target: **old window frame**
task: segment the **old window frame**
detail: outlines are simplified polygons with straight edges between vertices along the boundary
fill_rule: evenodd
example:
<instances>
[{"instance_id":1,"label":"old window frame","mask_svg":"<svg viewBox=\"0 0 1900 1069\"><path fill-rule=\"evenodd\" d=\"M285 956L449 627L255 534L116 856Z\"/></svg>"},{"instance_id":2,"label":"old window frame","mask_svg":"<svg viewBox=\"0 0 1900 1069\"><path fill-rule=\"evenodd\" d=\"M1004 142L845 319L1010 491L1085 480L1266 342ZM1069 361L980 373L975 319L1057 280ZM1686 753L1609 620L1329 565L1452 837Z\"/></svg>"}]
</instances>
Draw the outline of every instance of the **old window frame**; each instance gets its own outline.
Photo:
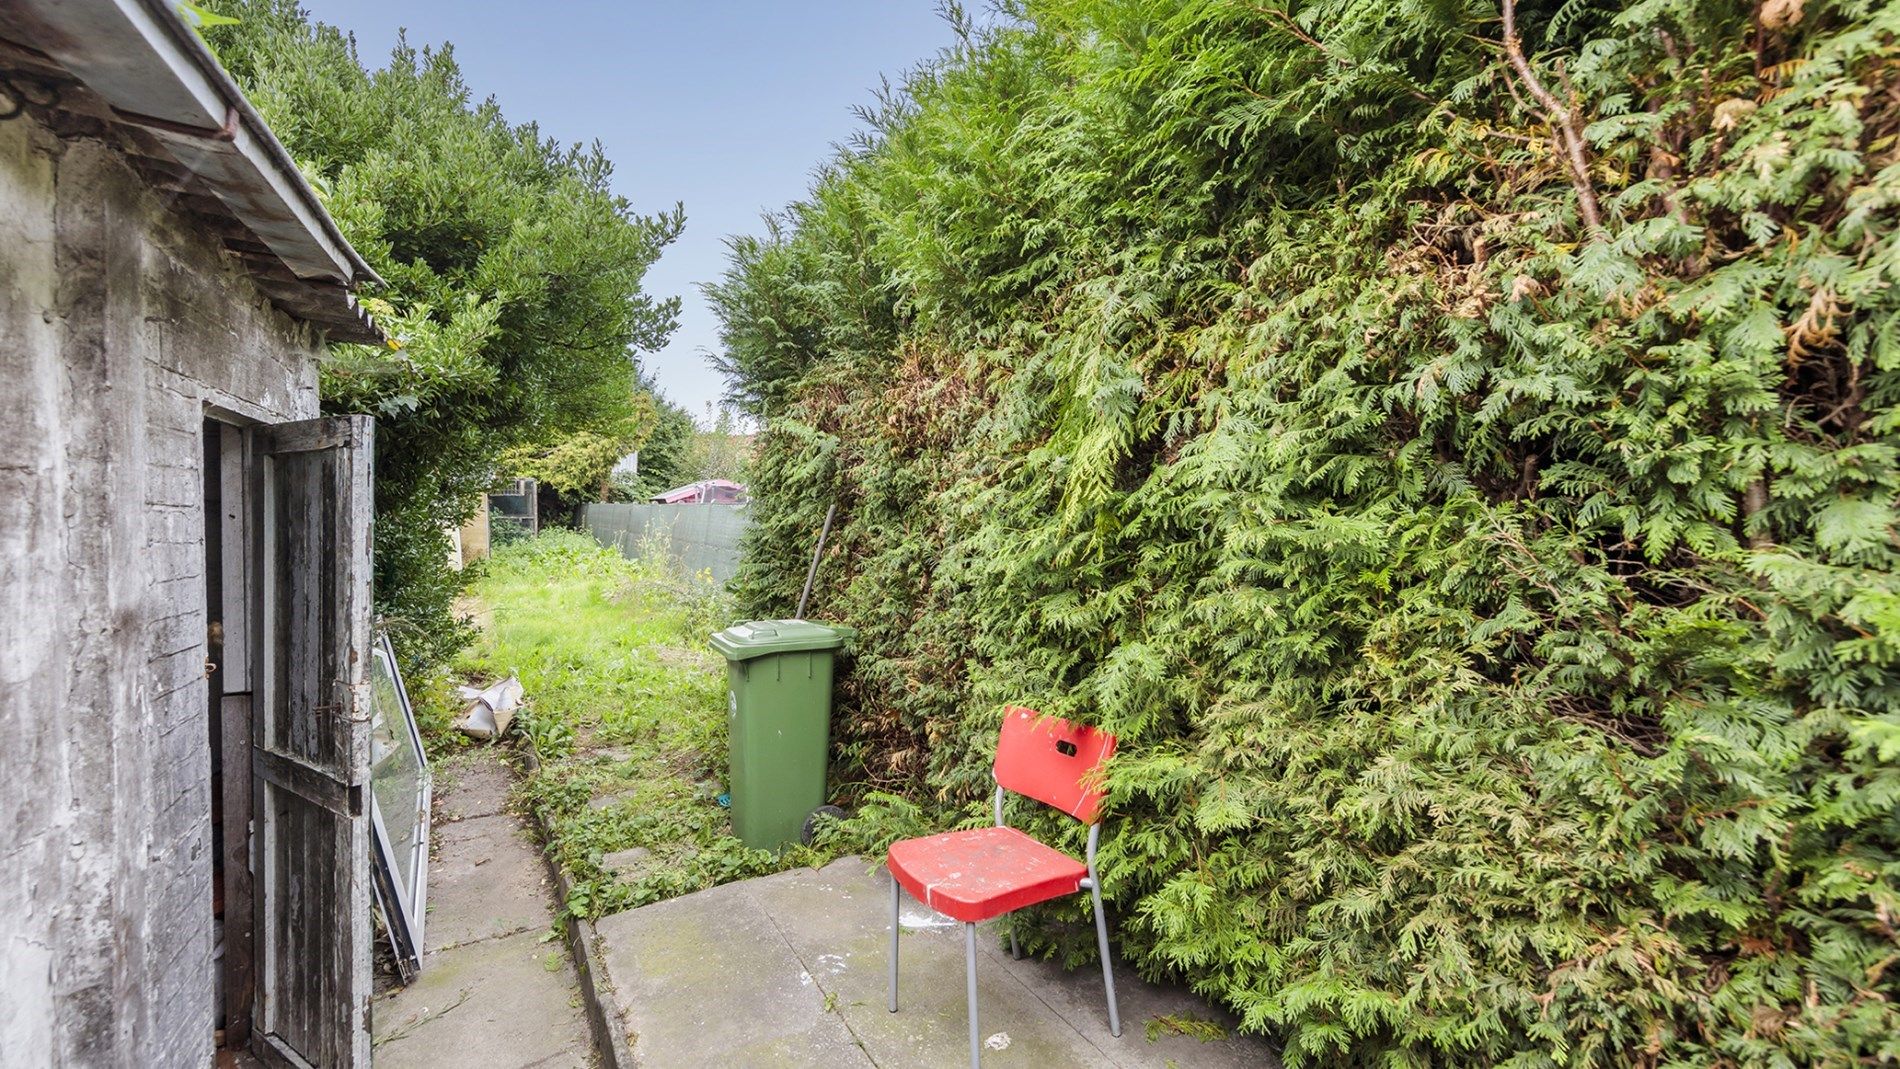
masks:
<instances>
[{"instance_id":1,"label":"old window frame","mask_svg":"<svg viewBox=\"0 0 1900 1069\"><path fill-rule=\"evenodd\" d=\"M395 710L375 710L371 716L395 717L389 728L399 744L409 746L418 772L415 813L416 832L408 868L409 878L405 881L387 821L400 815L383 813L375 782L376 763L372 755L370 791L372 838L374 849L373 883L378 907L384 919L399 975L406 984L420 971L425 925L433 774L388 632L379 630L371 649L373 661L382 665L390 674L399 708ZM372 678L377 664L371 664Z\"/></svg>"}]
</instances>

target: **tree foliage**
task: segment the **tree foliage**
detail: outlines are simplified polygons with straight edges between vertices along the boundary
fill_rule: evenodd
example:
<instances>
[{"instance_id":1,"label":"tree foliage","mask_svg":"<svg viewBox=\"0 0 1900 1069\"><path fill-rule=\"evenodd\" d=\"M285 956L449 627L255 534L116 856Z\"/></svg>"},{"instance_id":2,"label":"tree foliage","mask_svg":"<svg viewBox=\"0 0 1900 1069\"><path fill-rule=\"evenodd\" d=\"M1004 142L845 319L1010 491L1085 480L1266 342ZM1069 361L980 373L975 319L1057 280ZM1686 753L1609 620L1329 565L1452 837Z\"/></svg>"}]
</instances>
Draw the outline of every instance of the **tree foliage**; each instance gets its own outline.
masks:
<instances>
[{"instance_id":1,"label":"tree foliage","mask_svg":"<svg viewBox=\"0 0 1900 1069\"><path fill-rule=\"evenodd\" d=\"M659 349L675 325L678 299L657 300L641 290L642 277L683 226L680 209L643 216L610 189L611 165L598 146L564 146L542 136L536 124L509 124L493 100L475 102L448 47L417 49L401 40L382 69L365 70L350 37L310 19L292 0L220 0L217 11L238 21L206 29L210 43L313 182L349 240L388 284L368 302L393 340L393 348L335 345L321 375L326 411L370 413L378 418L376 584L378 611L406 632L405 654L426 662L441 657L462 640L448 613L460 581L447 568L445 530L471 514L506 449L537 457L561 451L565 460L637 439L655 403L638 380L637 351Z\"/></svg>"},{"instance_id":2,"label":"tree foliage","mask_svg":"<svg viewBox=\"0 0 1900 1069\"><path fill-rule=\"evenodd\" d=\"M615 499L638 502L692 479L693 447L698 431L694 420L684 408L660 395L650 383L648 389L656 401L655 423L639 448L638 473L630 478L615 476Z\"/></svg>"},{"instance_id":3,"label":"tree foliage","mask_svg":"<svg viewBox=\"0 0 1900 1069\"><path fill-rule=\"evenodd\" d=\"M1020 700L1118 732L1102 873L1123 944L1147 971L1177 974L1284 1041L1291 1066L1848 1066L1900 1060L1900 534L1900 7L1856 0L1548 2L1501 10L1494 0L1029 0L890 92L856 143L758 238L736 242L729 276L714 288L736 399L767 419L741 596L748 614L788 613L825 506L841 509L813 607L859 628L858 656L837 727L841 761L863 783L971 806L984 796L1001 704ZM1039 915L1043 952L1087 953L1083 917L1065 905ZM1077 829L1048 816L1037 830L1073 845Z\"/></svg>"},{"instance_id":4,"label":"tree foliage","mask_svg":"<svg viewBox=\"0 0 1900 1069\"><path fill-rule=\"evenodd\" d=\"M744 483L749 477L755 437L742 431L731 410L721 408L713 418L710 426L695 431L686 466L689 480L707 480L720 479Z\"/></svg>"}]
</instances>

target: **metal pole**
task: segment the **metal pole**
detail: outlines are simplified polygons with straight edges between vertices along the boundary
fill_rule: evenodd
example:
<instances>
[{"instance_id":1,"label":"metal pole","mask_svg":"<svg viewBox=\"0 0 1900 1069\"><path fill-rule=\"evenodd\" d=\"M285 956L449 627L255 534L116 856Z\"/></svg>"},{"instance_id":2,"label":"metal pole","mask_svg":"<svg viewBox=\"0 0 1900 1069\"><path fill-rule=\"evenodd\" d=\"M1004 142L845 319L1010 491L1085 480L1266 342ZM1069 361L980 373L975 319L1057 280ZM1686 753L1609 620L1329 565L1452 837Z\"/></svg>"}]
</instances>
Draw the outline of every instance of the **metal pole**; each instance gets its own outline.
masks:
<instances>
[{"instance_id":1,"label":"metal pole","mask_svg":"<svg viewBox=\"0 0 1900 1069\"><path fill-rule=\"evenodd\" d=\"M898 971L901 887L893 873L891 880L892 886L892 905L889 992L889 1010L894 1013L898 1011Z\"/></svg>"},{"instance_id":2,"label":"metal pole","mask_svg":"<svg viewBox=\"0 0 1900 1069\"><path fill-rule=\"evenodd\" d=\"M1114 1037L1121 1037L1121 1026L1108 939L1107 924L1099 886L1094 884L1091 888L1097 933L1098 949L1101 956L1111 1032Z\"/></svg>"},{"instance_id":3,"label":"metal pole","mask_svg":"<svg viewBox=\"0 0 1900 1069\"><path fill-rule=\"evenodd\" d=\"M971 1069L980 1069L980 1034L978 1020L976 966L977 951L976 944L976 923L966 922L966 945L967 991L969 1022L970 1060Z\"/></svg>"},{"instance_id":4,"label":"metal pole","mask_svg":"<svg viewBox=\"0 0 1900 1069\"><path fill-rule=\"evenodd\" d=\"M1108 931L1096 861L1101 829L1100 822L1090 826L1086 850L1087 878L1084 882L1091 895L1097 934L1098 948L1101 958L1111 1031L1112 1035L1119 1038L1122 1033L1109 944Z\"/></svg>"},{"instance_id":5,"label":"metal pole","mask_svg":"<svg viewBox=\"0 0 1900 1069\"><path fill-rule=\"evenodd\" d=\"M799 601L795 619L804 620L809 597L813 586L818 565L834 518L836 506L834 502L829 506L813 553L804 585Z\"/></svg>"}]
</instances>

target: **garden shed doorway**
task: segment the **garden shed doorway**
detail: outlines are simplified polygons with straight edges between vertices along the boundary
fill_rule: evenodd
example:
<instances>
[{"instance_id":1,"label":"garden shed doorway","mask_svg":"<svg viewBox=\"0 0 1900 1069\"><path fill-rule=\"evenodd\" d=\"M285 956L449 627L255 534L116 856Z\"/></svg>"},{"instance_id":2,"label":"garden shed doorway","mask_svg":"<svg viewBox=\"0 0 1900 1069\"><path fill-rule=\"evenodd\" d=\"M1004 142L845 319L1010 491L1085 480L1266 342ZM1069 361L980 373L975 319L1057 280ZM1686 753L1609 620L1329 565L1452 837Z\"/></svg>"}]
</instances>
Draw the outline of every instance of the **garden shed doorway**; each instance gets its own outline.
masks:
<instances>
[{"instance_id":1,"label":"garden shed doorway","mask_svg":"<svg viewBox=\"0 0 1900 1069\"><path fill-rule=\"evenodd\" d=\"M212 765L214 966L220 1047L286 1065L367 1065L365 1017L370 991L369 767L371 642L369 625L370 471L373 424L364 416L243 427L213 418L205 422L205 477L207 637Z\"/></svg>"}]
</instances>

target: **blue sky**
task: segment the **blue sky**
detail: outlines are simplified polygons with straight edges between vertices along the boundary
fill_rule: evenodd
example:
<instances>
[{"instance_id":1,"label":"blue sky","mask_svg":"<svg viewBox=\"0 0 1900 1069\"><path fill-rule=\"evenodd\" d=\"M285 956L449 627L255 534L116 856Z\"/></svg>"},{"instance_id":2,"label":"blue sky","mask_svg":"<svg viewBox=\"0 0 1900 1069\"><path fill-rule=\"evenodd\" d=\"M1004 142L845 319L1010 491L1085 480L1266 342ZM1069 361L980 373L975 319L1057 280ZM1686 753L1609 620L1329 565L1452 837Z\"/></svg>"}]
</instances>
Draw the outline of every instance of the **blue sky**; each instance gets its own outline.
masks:
<instances>
[{"instance_id":1,"label":"blue sky","mask_svg":"<svg viewBox=\"0 0 1900 1069\"><path fill-rule=\"evenodd\" d=\"M364 63L381 67L401 27L414 45L450 42L473 93L496 98L511 122L538 121L545 134L570 142L599 139L616 166L616 189L643 212L685 202L686 232L648 276L649 292L684 298L680 328L665 351L642 356L667 395L701 420L724 386L701 352L717 348L716 323L696 287L717 278L725 265L725 237L760 231L759 216L805 193L813 168L858 127L850 108L870 101L881 74L896 76L950 43L953 35L931 0L574 0L540 5L438 0L303 0L312 17L355 33Z\"/></svg>"}]
</instances>

